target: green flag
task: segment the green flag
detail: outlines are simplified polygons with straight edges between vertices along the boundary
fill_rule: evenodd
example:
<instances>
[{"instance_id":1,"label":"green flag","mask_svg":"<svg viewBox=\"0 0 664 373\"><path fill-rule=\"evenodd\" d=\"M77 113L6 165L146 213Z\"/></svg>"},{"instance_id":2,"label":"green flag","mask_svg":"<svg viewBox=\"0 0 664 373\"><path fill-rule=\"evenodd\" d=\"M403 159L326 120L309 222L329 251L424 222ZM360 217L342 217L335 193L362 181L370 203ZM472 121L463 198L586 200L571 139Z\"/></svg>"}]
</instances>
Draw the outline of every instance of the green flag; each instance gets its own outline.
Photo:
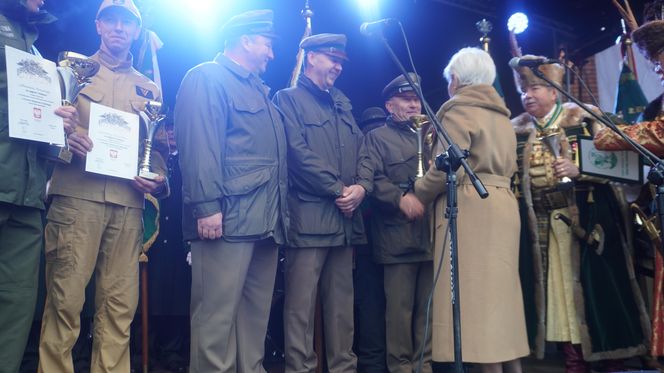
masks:
<instances>
[{"instance_id":1,"label":"green flag","mask_svg":"<svg viewBox=\"0 0 664 373\"><path fill-rule=\"evenodd\" d=\"M614 111L618 116L624 119L624 121L631 124L635 122L639 116L643 111L648 103L644 95L634 74L628 64L624 63L620 76Z\"/></svg>"}]
</instances>

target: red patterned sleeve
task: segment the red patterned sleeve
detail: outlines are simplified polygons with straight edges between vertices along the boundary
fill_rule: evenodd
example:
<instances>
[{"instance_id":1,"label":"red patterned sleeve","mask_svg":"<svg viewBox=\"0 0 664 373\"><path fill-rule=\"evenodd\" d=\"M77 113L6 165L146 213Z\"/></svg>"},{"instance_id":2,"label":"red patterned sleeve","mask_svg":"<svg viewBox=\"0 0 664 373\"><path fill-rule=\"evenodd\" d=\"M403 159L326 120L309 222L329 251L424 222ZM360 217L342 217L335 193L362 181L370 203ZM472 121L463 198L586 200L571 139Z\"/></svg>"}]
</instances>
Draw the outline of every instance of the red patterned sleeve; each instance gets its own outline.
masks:
<instances>
[{"instance_id":1,"label":"red patterned sleeve","mask_svg":"<svg viewBox=\"0 0 664 373\"><path fill-rule=\"evenodd\" d=\"M629 126L622 125L618 126L627 136L639 143L657 155L664 156L664 122L660 120L654 120L656 121L644 122ZM597 132L594 138L594 144L597 149L604 150L629 150L630 146L618 135L609 128L604 128Z\"/></svg>"}]
</instances>

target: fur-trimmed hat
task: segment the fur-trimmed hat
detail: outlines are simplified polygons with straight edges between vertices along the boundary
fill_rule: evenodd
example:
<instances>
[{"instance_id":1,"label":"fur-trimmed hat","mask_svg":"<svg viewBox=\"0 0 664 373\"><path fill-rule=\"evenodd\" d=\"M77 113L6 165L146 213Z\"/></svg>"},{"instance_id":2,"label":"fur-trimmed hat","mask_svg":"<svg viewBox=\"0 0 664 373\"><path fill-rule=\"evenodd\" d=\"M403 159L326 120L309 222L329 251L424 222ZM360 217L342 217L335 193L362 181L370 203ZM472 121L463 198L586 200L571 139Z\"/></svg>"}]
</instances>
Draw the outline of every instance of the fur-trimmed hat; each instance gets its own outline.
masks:
<instances>
[{"instance_id":1,"label":"fur-trimmed hat","mask_svg":"<svg viewBox=\"0 0 664 373\"><path fill-rule=\"evenodd\" d=\"M644 56L651 61L655 62L659 54L664 51L664 20L655 20L646 23L632 32L632 39Z\"/></svg>"},{"instance_id":2,"label":"fur-trimmed hat","mask_svg":"<svg viewBox=\"0 0 664 373\"><path fill-rule=\"evenodd\" d=\"M547 82L535 76L529 67L518 66L514 68L513 67L515 83L518 91L522 94L529 86L538 85L549 85ZM538 67L541 72L549 79L559 85L562 85L564 74L564 68L561 64L543 64ZM546 57L531 55L525 55L519 58L522 59L535 59L544 58Z\"/></svg>"}]
</instances>

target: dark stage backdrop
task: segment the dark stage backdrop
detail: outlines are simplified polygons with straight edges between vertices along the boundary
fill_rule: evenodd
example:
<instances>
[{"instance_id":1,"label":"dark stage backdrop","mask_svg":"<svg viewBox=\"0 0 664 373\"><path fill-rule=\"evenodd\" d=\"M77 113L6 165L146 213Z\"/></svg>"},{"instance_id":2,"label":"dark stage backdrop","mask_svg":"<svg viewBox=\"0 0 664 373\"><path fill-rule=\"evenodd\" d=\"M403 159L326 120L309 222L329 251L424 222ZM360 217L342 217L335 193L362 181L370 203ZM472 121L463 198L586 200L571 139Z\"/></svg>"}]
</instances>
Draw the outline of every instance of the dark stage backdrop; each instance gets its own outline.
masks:
<instances>
[{"instance_id":1,"label":"dark stage backdrop","mask_svg":"<svg viewBox=\"0 0 664 373\"><path fill-rule=\"evenodd\" d=\"M360 5L371 0L311 0L310 5L315 13L312 21L314 33L330 32L347 34L349 61L336 85L352 99L354 115L359 116L365 107L382 105L380 93L385 84L399 73L378 41L359 34L359 25L364 21L393 17L403 22L411 47L416 66L423 79L423 88L429 104L436 110L447 98L446 84L441 73L452 54L464 46L479 46L480 35L474 24L484 17L493 23L491 48L508 106L515 115L523 111L515 90L512 74L506 63L510 60L506 20L512 12L518 10L538 12L561 23L559 31L549 22L531 17L531 27L518 38L525 53L555 56L560 43L567 43L576 50L577 55L593 53L609 46L619 30L618 15L608 1L575 0L554 2L495 1L375 0L379 11L366 13ZM275 11L275 26L280 36L274 47L275 57L263 78L274 91L286 86L293 68L298 45L305 25L300 13L304 0L216 0L218 11L210 10L202 15L191 11L185 4L204 0L143 0L137 2L143 10L145 23L157 33L165 44L159 53L165 103L172 107L180 82L187 70L199 63L213 58L222 47L217 30L233 14L252 9L269 8ZM59 51L70 50L86 54L93 54L99 45L94 20L100 0L47 0L46 9L58 17L59 21L43 28L37 46L45 57L55 60ZM385 34L403 61L407 62L404 45L397 28L392 26ZM581 4L587 8L591 2L597 3L592 14L578 14L579 9L573 12L561 4ZM214 19L210 27L204 28L206 17ZM606 30L600 33L601 22L609 22ZM590 27L595 29L594 35L584 30Z\"/></svg>"}]
</instances>

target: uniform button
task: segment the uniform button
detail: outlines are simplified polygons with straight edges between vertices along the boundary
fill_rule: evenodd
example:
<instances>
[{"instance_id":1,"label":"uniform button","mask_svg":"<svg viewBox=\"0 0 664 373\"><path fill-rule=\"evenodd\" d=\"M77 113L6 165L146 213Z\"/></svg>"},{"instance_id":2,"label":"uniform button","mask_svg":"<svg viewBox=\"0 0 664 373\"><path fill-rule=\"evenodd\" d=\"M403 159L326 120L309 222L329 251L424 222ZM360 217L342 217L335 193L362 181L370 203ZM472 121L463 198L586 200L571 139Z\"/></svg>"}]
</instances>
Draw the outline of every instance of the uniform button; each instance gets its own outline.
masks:
<instances>
[{"instance_id":1,"label":"uniform button","mask_svg":"<svg viewBox=\"0 0 664 373\"><path fill-rule=\"evenodd\" d=\"M163 243L166 244L168 242L166 238L164 241L163 239Z\"/></svg>"},{"instance_id":2,"label":"uniform button","mask_svg":"<svg viewBox=\"0 0 664 373\"><path fill-rule=\"evenodd\" d=\"M163 218L167 221L170 219L168 218L170 217L166 216Z\"/></svg>"}]
</instances>

